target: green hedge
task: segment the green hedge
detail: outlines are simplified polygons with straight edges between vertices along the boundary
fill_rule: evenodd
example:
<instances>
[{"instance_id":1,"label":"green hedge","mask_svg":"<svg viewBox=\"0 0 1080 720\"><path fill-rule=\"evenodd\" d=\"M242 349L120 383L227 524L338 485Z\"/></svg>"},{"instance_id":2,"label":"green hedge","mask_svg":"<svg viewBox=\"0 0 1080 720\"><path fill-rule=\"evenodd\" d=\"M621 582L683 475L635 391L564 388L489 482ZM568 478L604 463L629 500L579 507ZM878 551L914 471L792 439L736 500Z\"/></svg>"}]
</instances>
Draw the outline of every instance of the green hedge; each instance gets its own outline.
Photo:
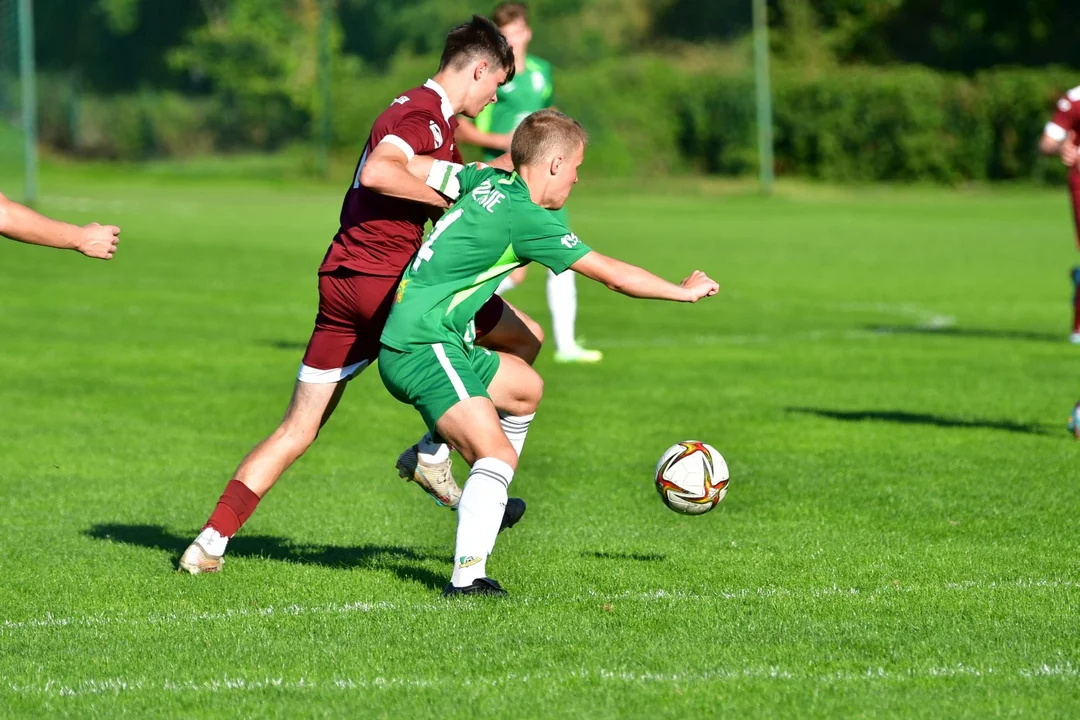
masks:
<instances>
[{"instance_id":1,"label":"green hedge","mask_svg":"<svg viewBox=\"0 0 1080 720\"><path fill-rule=\"evenodd\" d=\"M579 120L590 134L590 147L587 157L588 164L611 174L619 175L664 173L683 170L689 166L680 147L681 117L674 109L678 101L690 91L690 79L675 72L663 61L648 56L616 61L607 61L584 69L556 74L556 102L559 108Z\"/></svg>"},{"instance_id":2,"label":"green hedge","mask_svg":"<svg viewBox=\"0 0 1080 720\"><path fill-rule=\"evenodd\" d=\"M1064 174L1054 161L1037 156L1036 142L1062 91L1080 82L1080 74L1064 70L1002 69L982 73L973 78L940 73L919 67L881 68L852 67L809 77L793 69L778 69L773 76L777 172L838 182L891 181L963 182L973 180L1058 179ZM688 171L730 175L752 174L757 164L754 85L751 76L727 76L686 69L663 57L640 56L558 71L556 97L559 107L580 120L591 133L588 167L610 175L639 175ZM80 95L60 79L44 78L41 96L42 139L50 146L78 155L125 159L198 154L229 149L274 149L292 140L309 138L310 119L280 98L267 100L256 107L240 107L221 98L189 99L172 93L152 92L106 98ZM433 57L402 57L384 72L360 71L335 79L332 111L334 144L342 154L356 154L364 143L372 121L402 89L421 83L436 62Z\"/></svg>"},{"instance_id":3,"label":"green hedge","mask_svg":"<svg viewBox=\"0 0 1080 720\"><path fill-rule=\"evenodd\" d=\"M1080 74L1059 70L995 70L970 78L915 68L847 68L809 79L791 70L775 72L773 80L777 172L840 182L891 180L954 183L971 180L1042 179L1064 175L1052 160L1038 157L1037 141L1062 91L1080 82ZM755 113L752 77L699 77L691 85L693 91L682 99L683 128L682 155L703 171L725 174L744 174L756 164Z\"/></svg>"},{"instance_id":4,"label":"green hedge","mask_svg":"<svg viewBox=\"0 0 1080 720\"><path fill-rule=\"evenodd\" d=\"M52 149L80 157L133 161L162 157L191 157L224 150L276 150L304 131L306 121L302 115L280 98L271 98L255 106L240 104L221 97L191 97L168 91L144 91L139 93L105 96L83 93L66 77L45 75L39 78L39 134L41 142Z\"/></svg>"}]
</instances>

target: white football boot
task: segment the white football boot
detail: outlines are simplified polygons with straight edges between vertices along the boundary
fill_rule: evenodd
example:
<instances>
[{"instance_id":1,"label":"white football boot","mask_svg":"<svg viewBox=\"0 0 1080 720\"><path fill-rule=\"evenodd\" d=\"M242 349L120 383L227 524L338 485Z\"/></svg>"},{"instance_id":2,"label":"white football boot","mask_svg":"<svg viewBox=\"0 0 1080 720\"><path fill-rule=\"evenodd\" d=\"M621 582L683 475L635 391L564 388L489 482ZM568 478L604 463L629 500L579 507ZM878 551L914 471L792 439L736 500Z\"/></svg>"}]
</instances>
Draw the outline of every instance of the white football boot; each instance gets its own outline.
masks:
<instances>
[{"instance_id":1,"label":"white football boot","mask_svg":"<svg viewBox=\"0 0 1080 720\"><path fill-rule=\"evenodd\" d=\"M460 499L461 491L451 472L451 460L448 456L444 462L433 464L421 462L418 456L418 446L414 445L402 452L397 461L396 466L400 477L406 480L415 482L441 506L456 508Z\"/></svg>"},{"instance_id":2,"label":"white football boot","mask_svg":"<svg viewBox=\"0 0 1080 720\"><path fill-rule=\"evenodd\" d=\"M189 546L181 557L179 563L179 569L194 575L221 571L224 563L224 557L211 555L197 540Z\"/></svg>"},{"instance_id":3,"label":"white football boot","mask_svg":"<svg viewBox=\"0 0 1080 720\"><path fill-rule=\"evenodd\" d=\"M222 536L210 526L203 529L193 542L185 551L179 560L179 570L186 571L193 575L217 572L221 571L224 563L224 551L228 542L228 538Z\"/></svg>"}]
</instances>

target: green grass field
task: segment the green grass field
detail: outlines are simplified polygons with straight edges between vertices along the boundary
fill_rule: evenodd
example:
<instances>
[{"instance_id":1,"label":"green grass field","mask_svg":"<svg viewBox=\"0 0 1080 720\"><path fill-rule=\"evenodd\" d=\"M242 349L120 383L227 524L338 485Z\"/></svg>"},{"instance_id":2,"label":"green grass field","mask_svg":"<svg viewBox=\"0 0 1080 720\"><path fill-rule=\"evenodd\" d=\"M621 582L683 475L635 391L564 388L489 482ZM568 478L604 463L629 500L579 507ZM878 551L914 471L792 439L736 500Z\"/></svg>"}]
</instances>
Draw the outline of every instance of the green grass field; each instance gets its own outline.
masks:
<instances>
[{"instance_id":1,"label":"green grass field","mask_svg":"<svg viewBox=\"0 0 1080 720\"><path fill-rule=\"evenodd\" d=\"M449 574L455 517L397 478L392 461L422 430L418 416L386 395L375 372L356 381L317 444L277 486L233 543L224 573L196 578L174 572L176 558L203 523L237 462L280 419L315 312L316 267L336 226L340 186L52 169L42 178L46 213L123 225L121 252L111 264L12 243L0 245L0 538L0 715L372 717L1061 716L1080 714L1080 575L1077 567L1080 447L1064 432L1068 411L1080 395L1079 350L1067 344L1073 237L1061 190L833 189L791 185L770 201L742 189L683 181L635 191L627 183L581 188L571 207L576 233L595 247L676 278L699 266L721 280L722 296L694 306L632 301L580 280L580 333L608 356L596 367L556 366L548 349L537 364L548 385L512 490L530 503L525 521L502 536L488 568L513 595L505 600L446 602L438 595ZM652 465L670 443L693 437L723 451L733 474L725 503L704 517L681 517L664 508L651 484ZM542 275L537 271L512 299L547 324Z\"/></svg>"}]
</instances>

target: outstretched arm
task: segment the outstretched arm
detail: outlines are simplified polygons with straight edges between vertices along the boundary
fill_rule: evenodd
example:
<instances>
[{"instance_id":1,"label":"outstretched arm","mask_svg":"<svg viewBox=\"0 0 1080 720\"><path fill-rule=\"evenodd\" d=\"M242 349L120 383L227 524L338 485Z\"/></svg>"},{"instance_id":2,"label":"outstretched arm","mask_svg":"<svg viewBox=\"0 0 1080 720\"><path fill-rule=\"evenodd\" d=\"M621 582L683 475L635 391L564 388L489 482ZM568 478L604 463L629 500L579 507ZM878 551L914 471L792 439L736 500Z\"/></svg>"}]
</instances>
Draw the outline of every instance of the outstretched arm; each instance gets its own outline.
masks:
<instances>
[{"instance_id":1,"label":"outstretched arm","mask_svg":"<svg viewBox=\"0 0 1080 720\"><path fill-rule=\"evenodd\" d=\"M594 251L590 251L570 266L571 270L605 285L615 291L631 297L645 299L658 299L683 302L695 302L699 299L717 294L719 290L719 284L697 269L679 285L667 281L637 266L606 256Z\"/></svg>"},{"instance_id":2,"label":"outstretched arm","mask_svg":"<svg viewBox=\"0 0 1080 720\"><path fill-rule=\"evenodd\" d=\"M82 227L48 218L0 194L0 235L20 242L62 249L74 249L89 257L108 260L114 256L119 239L120 228L111 225L103 226L95 222Z\"/></svg>"}]
</instances>

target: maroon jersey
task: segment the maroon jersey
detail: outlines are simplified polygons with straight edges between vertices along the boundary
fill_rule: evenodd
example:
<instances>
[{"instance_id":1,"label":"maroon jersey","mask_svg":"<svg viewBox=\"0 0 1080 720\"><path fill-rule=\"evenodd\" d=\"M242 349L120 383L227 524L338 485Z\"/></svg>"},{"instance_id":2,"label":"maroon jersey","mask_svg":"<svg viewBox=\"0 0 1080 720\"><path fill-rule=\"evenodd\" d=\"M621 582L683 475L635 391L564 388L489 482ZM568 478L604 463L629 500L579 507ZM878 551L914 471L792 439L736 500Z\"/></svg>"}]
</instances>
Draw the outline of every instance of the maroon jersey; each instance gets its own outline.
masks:
<instances>
[{"instance_id":1,"label":"maroon jersey","mask_svg":"<svg viewBox=\"0 0 1080 720\"><path fill-rule=\"evenodd\" d=\"M1059 143L1067 138L1069 132L1074 132L1080 139L1080 87L1071 89L1058 101L1056 111L1051 121L1045 127L1044 133Z\"/></svg>"},{"instance_id":2,"label":"maroon jersey","mask_svg":"<svg viewBox=\"0 0 1080 720\"><path fill-rule=\"evenodd\" d=\"M457 121L444 89L431 79L424 86L412 89L397 98L375 121L354 175L354 181L345 196L340 216L340 226L318 272L324 274L343 268L370 275L394 277L399 276L420 245L425 224L434 209L415 202L384 196L360 185L360 173L367 158L379 143L388 142L403 150L410 159L415 155L427 155L442 160L462 163L461 155L453 142Z\"/></svg>"}]
</instances>

